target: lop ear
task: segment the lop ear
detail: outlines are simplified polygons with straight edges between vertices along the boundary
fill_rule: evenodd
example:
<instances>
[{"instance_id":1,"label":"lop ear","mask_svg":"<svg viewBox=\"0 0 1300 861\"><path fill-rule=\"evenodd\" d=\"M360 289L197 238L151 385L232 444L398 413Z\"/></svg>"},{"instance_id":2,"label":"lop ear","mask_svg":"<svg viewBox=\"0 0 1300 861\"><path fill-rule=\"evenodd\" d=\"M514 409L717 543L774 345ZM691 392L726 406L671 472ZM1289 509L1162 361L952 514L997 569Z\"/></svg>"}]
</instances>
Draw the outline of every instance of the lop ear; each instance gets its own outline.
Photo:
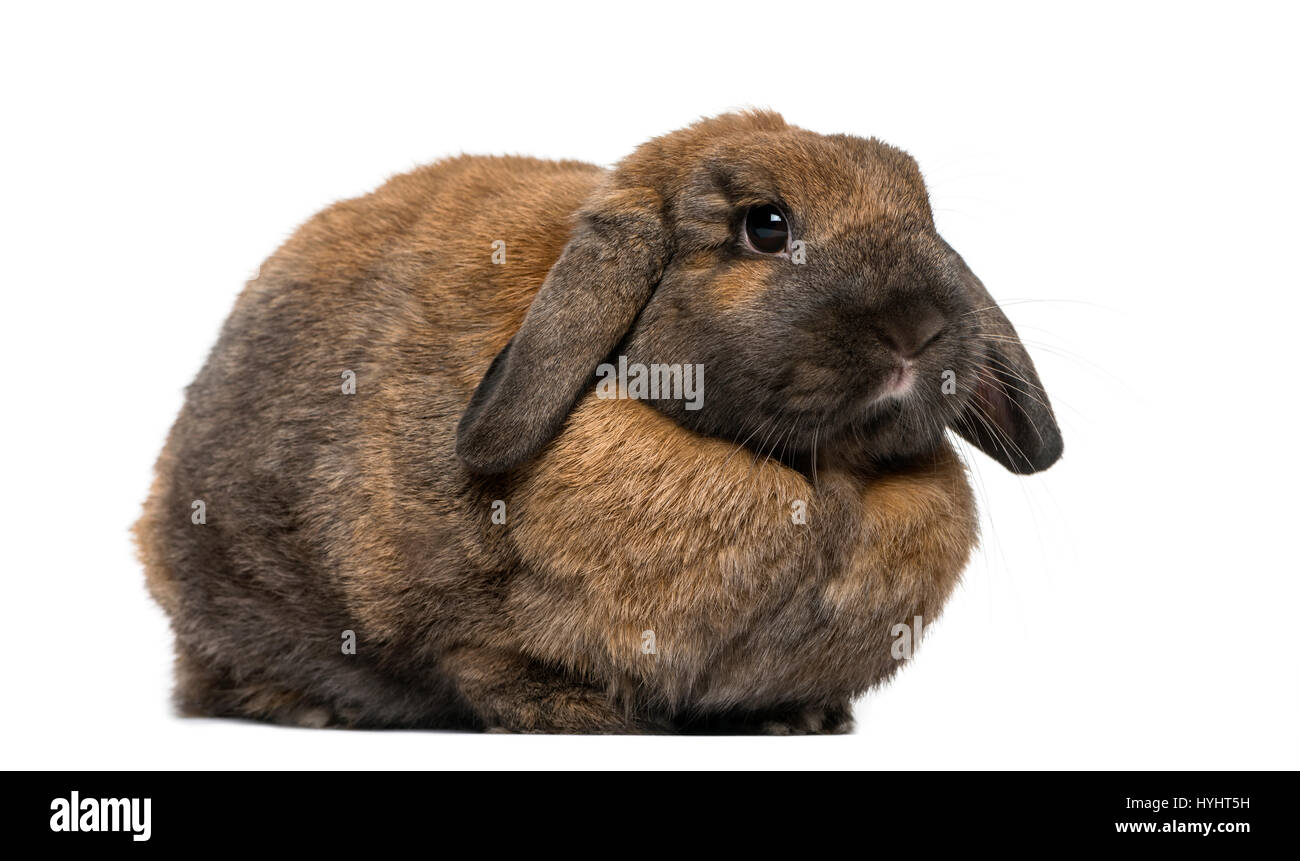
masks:
<instances>
[{"instance_id":1,"label":"lop ear","mask_svg":"<svg viewBox=\"0 0 1300 861\"><path fill-rule=\"evenodd\" d=\"M953 273L973 303L980 331L979 341L984 355L970 402L954 426L963 437L1014 473L1028 474L1047 469L1061 457L1063 441L1049 400L1033 364L1015 329L981 282L953 249L944 242Z\"/></svg>"},{"instance_id":2,"label":"lop ear","mask_svg":"<svg viewBox=\"0 0 1300 861\"><path fill-rule=\"evenodd\" d=\"M458 426L456 453L471 471L500 474L528 460L557 434L582 391L594 378L595 370L628 331L659 280L668 254L660 197L649 188L609 184L596 193L580 211L572 236L536 295L518 332L495 358L476 388Z\"/></svg>"}]
</instances>

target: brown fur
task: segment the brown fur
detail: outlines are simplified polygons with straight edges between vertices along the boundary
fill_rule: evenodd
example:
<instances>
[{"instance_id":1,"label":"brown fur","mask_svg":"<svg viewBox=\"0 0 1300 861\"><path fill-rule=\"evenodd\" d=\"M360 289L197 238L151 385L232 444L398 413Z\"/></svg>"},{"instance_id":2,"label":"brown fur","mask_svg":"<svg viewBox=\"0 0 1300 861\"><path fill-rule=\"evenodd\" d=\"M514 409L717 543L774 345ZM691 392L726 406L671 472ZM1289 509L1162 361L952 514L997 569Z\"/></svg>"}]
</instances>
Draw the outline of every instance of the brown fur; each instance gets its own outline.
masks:
<instances>
[{"instance_id":1,"label":"brown fur","mask_svg":"<svg viewBox=\"0 0 1300 861\"><path fill-rule=\"evenodd\" d=\"M807 207L825 210L830 232L851 230L867 218L901 225L929 215L918 173L902 153L861 167L862 184L847 189L817 157L820 136L788 128L773 114L716 118L645 145L613 175L591 165L520 158L459 157L396 177L368 196L336 204L310 220L269 260L239 298L167 441L136 537L151 593L172 619L177 649L177 701L185 713L250 717L304 725L447 727L567 732L704 731L837 732L851 726L850 700L895 673L892 626L937 616L976 542L975 514L964 470L946 443L888 468L832 448L807 473L726 439L697 433L640 401L598 399L587 386L555 439L519 467L489 475L470 470L456 457L456 425L494 356L519 332L535 298L584 217L617 210L623 223L646 218L685 182L662 173L711 152L718 140L771 136L804 181L796 186ZM713 282L718 306L747 306L758 274L741 267ZM649 241L625 243L617 264L654 266ZM701 236L718 229L698 212L679 212ZM358 635L357 655L339 650L345 629ZM491 242L506 242L507 265L493 265ZM206 525L189 520L194 499L207 504ZM339 391L344 370L356 372L356 394ZM807 502L807 524L791 521L796 500ZM506 524L491 522L493 501L506 504ZM645 631L653 631L657 654L642 652ZM688 270L695 252L678 240Z\"/></svg>"}]
</instances>

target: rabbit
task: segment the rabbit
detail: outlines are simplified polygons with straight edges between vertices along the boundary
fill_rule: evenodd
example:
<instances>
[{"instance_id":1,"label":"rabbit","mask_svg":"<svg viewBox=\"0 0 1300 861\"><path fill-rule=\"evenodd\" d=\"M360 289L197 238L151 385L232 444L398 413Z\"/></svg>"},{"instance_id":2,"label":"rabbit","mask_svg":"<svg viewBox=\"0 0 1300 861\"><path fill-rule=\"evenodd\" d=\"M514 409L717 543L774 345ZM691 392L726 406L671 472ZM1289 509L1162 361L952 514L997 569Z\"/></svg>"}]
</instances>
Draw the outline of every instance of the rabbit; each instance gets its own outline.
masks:
<instances>
[{"instance_id":1,"label":"rabbit","mask_svg":"<svg viewBox=\"0 0 1300 861\"><path fill-rule=\"evenodd\" d=\"M371 194L332 205L299 228L245 286L171 428L135 535L150 591L175 631L175 703L181 714L251 718L293 726L450 729L528 733L843 733L853 728L851 701L890 678L909 657L908 635L937 617L978 540L974 497L948 428L1018 475L1049 468L1062 454L1061 432L1031 359L987 290L936 231L922 175L910 155L875 139L812 133L763 110L719 115L646 142L611 169L574 161L460 155L393 178ZM640 397L599 374L621 362L630 367L699 369L699 397L689 402L667 384Z\"/></svg>"}]
</instances>

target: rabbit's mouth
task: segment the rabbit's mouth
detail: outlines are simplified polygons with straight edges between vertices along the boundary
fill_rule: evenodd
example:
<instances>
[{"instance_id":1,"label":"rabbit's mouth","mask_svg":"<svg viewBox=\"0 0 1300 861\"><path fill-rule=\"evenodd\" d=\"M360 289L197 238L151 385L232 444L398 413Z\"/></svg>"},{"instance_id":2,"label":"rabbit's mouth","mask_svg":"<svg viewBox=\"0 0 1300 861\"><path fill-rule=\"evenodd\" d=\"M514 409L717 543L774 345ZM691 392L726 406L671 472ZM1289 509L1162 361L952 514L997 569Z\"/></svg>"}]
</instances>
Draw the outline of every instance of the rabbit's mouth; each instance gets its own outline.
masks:
<instances>
[{"instance_id":1,"label":"rabbit's mouth","mask_svg":"<svg viewBox=\"0 0 1300 861\"><path fill-rule=\"evenodd\" d=\"M877 463L908 460L932 452L941 444L956 403L926 396L925 388L919 382L926 374L915 366L900 366L892 369L871 393L852 404L828 414L805 414L788 421L791 428L779 447L782 455L788 451L797 463L799 457L820 453L838 460Z\"/></svg>"},{"instance_id":2,"label":"rabbit's mouth","mask_svg":"<svg viewBox=\"0 0 1300 861\"><path fill-rule=\"evenodd\" d=\"M873 404L888 400L901 400L911 394L917 375L915 363L911 360L903 359L889 371L877 393L869 403Z\"/></svg>"}]
</instances>

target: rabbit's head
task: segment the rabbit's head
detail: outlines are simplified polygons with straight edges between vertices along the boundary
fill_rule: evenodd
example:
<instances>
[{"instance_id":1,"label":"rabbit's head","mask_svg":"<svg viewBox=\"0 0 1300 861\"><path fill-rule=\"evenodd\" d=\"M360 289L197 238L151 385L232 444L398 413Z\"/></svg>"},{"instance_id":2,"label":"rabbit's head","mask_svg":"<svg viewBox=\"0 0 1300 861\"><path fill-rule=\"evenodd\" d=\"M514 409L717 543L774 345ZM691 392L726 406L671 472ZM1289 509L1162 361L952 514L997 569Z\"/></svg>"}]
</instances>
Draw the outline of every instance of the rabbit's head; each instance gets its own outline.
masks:
<instances>
[{"instance_id":1,"label":"rabbit's head","mask_svg":"<svg viewBox=\"0 0 1300 861\"><path fill-rule=\"evenodd\" d=\"M490 365L460 422L456 451L474 472L502 472L525 462L557 433L577 398L611 370L664 383L639 395L686 428L799 460L816 450L881 461L915 456L935 447L949 426L1015 473L1043 470L1059 459L1063 444L1047 396L1016 332L972 271L936 232L922 176L910 156L877 140L841 135L825 136L787 125L774 113L742 113L707 120L644 144L614 169L580 210L568 245L545 279L516 335Z\"/></svg>"}]
</instances>

